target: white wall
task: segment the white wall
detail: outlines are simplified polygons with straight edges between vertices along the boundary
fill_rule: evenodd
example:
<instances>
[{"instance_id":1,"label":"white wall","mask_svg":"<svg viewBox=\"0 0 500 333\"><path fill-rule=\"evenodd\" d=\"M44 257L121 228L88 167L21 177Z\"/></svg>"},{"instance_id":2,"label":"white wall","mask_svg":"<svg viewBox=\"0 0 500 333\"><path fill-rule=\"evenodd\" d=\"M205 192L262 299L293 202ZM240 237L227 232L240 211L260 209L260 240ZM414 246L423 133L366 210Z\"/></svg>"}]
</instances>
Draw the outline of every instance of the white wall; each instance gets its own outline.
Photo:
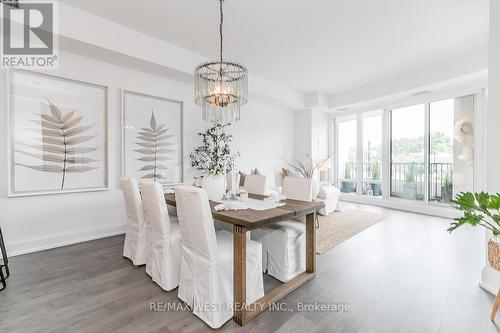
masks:
<instances>
[{"instance_id":1,"label":"white wall","mask_svg":"<svg viewBox=\"0 0 500 333\"><path fill-rule=\"evenodd\" d=\"M500 193L500 151L498 147L498 142L500 142L500 132L498 129L500 122L500 22L497 17L500 17L500 2L497 0L490 0L490 7L489 68L488 104L486 122L487 126L486 155L487 162L486 171L486 190L491 193ZM481 280L480 285L485 289L495 294L500 286L500 274L490 267L485 256L485 265L481 273ZM487 254L487 245L485 245L485 251ZM488 240L488 234L484 239Z\"/></svg>"},{"instance_id":2,"label":"white wall","mask_svg":"<svg viewBox=\"0 0 500 333\"><path fill-rule=\"evenodd\" d=\"M121 111L120 88L166 97L184 102L184 145L185 181L191 182L193 173L186 158L193 146L199 143L197 133L208 125L203 122L198 108L193 102L193 89L191 85L146 73L65 52L60 53L60 69L49 73L56 75L109 86L109 148L110 191L16 198L7 198L6 127L6 109L4 105L0 114L0 129L2 136L0 143L0 221L9 253L16 254L58 246L85 240L120 233L124 230L125 216L121 193L118 189L118 183L121 172ZM242 111L242 119L231 129L234 136L234 148L239 150L242 156L240 163L242 170L257 167L267 171L279 168L283 164L276 155L292 158L294 150L294 137L295 115L292 111L254 101L250 101ZM0 74L0 95L2 100L7 99L5 83L6 72L2 70Z\"/></svg>"}]
</instances>

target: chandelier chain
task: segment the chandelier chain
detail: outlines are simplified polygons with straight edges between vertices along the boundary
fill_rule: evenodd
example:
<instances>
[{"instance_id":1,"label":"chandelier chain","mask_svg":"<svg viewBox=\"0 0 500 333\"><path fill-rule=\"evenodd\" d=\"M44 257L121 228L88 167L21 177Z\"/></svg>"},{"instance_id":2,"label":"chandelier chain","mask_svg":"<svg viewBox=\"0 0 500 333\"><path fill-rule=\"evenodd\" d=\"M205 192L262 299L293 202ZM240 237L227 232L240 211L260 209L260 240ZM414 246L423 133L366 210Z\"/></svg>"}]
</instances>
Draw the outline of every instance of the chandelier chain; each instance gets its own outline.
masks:
<instances>
[{"instance_id":1,"label":"chandelier chain","mask_svg":"<svg viewBox=\"0 0 500 333\"><path fill-rule=\"evenodd\" d=\"M223 59L223 19L224 21L223 12L223 0L220 0L220 24L219 28L220 36L220 61L222 65Z\"/></svg>"}]
</instances>

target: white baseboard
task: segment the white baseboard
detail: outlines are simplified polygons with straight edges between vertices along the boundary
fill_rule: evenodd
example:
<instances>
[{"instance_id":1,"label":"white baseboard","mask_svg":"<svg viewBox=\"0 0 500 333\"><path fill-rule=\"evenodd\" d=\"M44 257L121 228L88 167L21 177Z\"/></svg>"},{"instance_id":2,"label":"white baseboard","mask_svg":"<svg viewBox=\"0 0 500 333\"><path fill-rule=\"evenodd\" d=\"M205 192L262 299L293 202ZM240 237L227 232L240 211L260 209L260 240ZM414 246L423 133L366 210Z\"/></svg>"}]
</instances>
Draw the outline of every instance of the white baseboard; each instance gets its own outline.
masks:
<instances>
[{"instance_id":1,"label":"white baseboard","mask_svg":"<svg viewBox=\"0 0 500 333\"><path fill-rule=\"evenodd\" d=\"M458 217L459 215L458 211L450 206L435 204L429 204L417 201L394 198L387 199L364 196L360 196L349 194L341 194L340 200L344 201L370 205L399 210L420 214L452 219Z\"/></svg>"},{"instance_id":2,"label":"white baseboard","mask_svg":"<svg viewBox=\"0 0 500 333\"><path fill-rule=\"evenodd\" d=\"M118 224L110 224L90 229L77 231L79 232L52 235L39 239L30 239L6 244L7 252L9 257L55 248L82 242L113 236L125 233L125 225L122 223Z\"/></svg>"}]
</instances>

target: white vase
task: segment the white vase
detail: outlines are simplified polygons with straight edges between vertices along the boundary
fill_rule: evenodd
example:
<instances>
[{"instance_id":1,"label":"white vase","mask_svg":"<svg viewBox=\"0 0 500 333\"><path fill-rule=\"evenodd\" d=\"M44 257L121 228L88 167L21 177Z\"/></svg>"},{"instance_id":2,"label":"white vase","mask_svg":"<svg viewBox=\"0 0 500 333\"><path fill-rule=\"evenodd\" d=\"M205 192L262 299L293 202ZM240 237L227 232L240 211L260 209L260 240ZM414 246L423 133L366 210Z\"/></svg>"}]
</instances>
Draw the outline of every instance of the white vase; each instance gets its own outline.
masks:
<instances>
[{"instance_id":1,"label":"white vase","mask_svg":"<svg viewBox=\"0 0 500 333\"><path fill-rule=\"evenodd\" d=\"M207 193L210 200L220 200L225 193L226 186L225 181L225 175L204 175L201 180L201 186Z\"/></svg>"},{"instance_id":2,"label":"white vase","mask_svg":"<svg viewBox=\"0 0 500 333\"><path fill-rule=\"evenodd\" d=\"M314 200L318 195L320 191L320 184L318 180L314 178L312 180L312 199Z\"/></svg>"}]
</instances>

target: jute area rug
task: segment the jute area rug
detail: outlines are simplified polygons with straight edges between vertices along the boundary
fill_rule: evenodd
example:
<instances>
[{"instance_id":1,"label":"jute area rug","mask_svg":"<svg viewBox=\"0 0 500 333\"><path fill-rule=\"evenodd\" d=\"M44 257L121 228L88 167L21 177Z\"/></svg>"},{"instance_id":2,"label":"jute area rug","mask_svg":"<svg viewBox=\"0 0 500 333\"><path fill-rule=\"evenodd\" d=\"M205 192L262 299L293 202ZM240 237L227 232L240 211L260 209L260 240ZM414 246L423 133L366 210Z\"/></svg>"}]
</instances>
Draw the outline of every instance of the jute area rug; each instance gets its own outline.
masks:
<instances>
[{"instance_id":1,"label":"jute area rug","mask_svg":"<svg viewBox=\"0 0 500 333\"><path fill-rule=\"evenodd\" d=\"M341 212L335 212L327 216L323 216L319 215L319 227L316 231L316 253L320 254L324 253L357 234L369 227L385 219L387 216L383 214L366 211L352 210L345 210Z\"/></svg>"}]
</instances>

